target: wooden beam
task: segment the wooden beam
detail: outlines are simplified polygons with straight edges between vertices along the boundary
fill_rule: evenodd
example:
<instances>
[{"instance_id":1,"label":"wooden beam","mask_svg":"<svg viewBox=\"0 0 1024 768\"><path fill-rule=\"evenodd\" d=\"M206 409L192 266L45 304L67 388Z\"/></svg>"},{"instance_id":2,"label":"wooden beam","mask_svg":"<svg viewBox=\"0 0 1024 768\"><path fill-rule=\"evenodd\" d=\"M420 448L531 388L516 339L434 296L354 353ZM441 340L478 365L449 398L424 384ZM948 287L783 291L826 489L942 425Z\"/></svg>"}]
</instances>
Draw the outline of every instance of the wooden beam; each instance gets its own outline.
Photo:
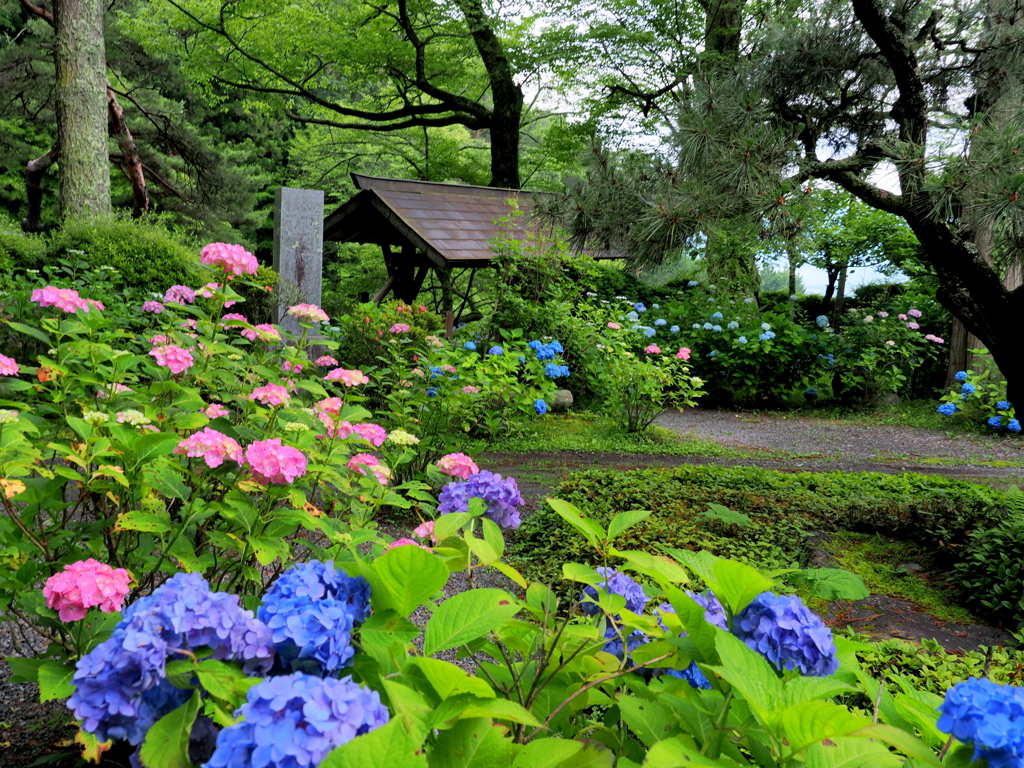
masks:
<instances>
[{"instance_id":1,"label":"wooden beam","mask_svg":"<svg viewBox=\"0 0 1024 768\"><path fill-rule=\"evenodd\" d=\"M382 287L372 299L373 303L379 304L387 295L390 292L396 281L396 275L390 275Z\"/></svg>"}]
</instances>

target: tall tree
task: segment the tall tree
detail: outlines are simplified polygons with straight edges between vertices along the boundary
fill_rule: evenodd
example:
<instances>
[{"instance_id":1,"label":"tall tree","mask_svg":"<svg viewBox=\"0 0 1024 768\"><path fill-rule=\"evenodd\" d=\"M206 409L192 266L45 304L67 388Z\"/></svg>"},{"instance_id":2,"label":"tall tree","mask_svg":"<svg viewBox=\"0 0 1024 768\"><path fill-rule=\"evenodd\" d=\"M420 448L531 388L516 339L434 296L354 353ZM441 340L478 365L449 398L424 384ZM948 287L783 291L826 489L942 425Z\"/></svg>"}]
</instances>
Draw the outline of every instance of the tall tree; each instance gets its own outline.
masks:
<instances>
[{"instance_id":1,"label":"tall tree","mask_svg":"<svg viewBox=\"0 0 1024 768\"><path fill-rule=\"evenodd\" d=\"M396 4L294 2L282 0L165 0L162 13L128 20L148 49L181 55L188 74L199 83L242 90L302 124L327 126L352 131L385 132L458 125L486 135L490 150L490 185L515 188L520 187L519 148L524 109L523 74L515 70L504 37L515 25L484 6L483 0L458 0L451 6L431 0L398 0Z\"/></svg>"},{"instance_id":2,"label":"tall tree","mask_svg":"<svg viewBox=\"0 0 1024 768\"><path fill-rule=\"evenodd\" d=\"M63 218L91 218L109 215L111 211L110 194L109 153L107 138L107 105L106 60L103 27L104 0L57 0L54 7L54 56L56 75L55 94L58 142L60 146L59 173L59 207Z\"/></svg>"}]
</instances>

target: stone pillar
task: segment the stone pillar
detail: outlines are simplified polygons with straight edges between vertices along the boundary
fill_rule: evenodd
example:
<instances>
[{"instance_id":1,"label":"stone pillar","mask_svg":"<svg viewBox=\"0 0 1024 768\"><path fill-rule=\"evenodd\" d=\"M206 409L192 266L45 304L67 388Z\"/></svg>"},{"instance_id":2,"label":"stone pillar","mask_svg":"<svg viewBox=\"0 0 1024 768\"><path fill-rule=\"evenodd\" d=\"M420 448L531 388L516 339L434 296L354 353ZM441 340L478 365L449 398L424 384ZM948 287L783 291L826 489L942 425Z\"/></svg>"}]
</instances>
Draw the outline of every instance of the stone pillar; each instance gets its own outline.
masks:
<instances>
[{"instance_id":1,"label":"stone pillar","mask_svg":"<svg viewBox=\"0 0 1024 768\"><path fill-rule=\"evenodd\" d=\"M298 336L302 330L294 319L285 315L288 306L295 303L322 304L322 279L324 192L319 190L284 188L275 189L273 267L279 274L283 284L279 293L281 303L278 308L280 325Z\"/></svg>"}]
</instances>

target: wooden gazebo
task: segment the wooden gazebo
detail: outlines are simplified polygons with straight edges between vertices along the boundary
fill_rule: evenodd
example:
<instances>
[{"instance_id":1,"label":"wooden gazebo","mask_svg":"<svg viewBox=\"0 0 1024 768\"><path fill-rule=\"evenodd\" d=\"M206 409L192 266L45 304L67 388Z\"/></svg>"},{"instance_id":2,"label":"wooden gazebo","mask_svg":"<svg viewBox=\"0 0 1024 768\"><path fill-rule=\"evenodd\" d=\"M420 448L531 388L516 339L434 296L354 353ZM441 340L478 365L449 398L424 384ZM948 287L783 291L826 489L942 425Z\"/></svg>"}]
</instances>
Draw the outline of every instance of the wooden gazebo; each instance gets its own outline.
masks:
<instances>
[{"instance_id":1,"label":"wooden gazebo","mask_svg":"<svg viewBox=\"0 0 1024 768\"><path fill-rule=\"evenodd\" d=\"M499 228L495 221L509 215L514 206L524 213L513 225L513 234L525 234L535 203L533 193L519 190L374 177L353 173L352 178L359 192L324 219L324 240L380 245L389 277L372 299L378 303L391 293L405 302L412 303L420 290L429 269L436 269L441 287L443 311L451 311L451 269L487 267L494 254L489 247Z\"/></svg>"}]
</instances>

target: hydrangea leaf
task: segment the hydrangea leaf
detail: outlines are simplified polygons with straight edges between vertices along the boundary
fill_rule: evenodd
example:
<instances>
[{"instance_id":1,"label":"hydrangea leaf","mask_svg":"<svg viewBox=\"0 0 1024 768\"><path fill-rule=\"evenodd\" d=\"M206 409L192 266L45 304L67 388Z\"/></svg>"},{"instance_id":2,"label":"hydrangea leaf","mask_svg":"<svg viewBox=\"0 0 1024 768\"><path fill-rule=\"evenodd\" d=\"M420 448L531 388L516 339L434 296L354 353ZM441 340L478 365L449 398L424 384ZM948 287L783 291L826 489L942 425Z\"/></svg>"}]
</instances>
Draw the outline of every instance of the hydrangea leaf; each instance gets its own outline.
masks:
<instances>
[{"instance_id":1,"label":"hydrangea leaf","mask_svg":"<svg viewBox=\"0 0 1024 768\"><path fill-rule=\"evenodd\" d=\"M718 585L712 588L721 603L731 610L733 614L738 613L760 594L772 589L773 583L752 567L735 561L720 559L714 564L714 574Z\"/></svg>"},{"instance_id":2,"label":"hydrangea leaf","mask_svg":"<svg viewBox=\"0 0 1024 768\"><path fill-rule=\"evenodd\" d=\"M471 693L477 696L486 697L494 697L494 692L484 680L470 675L457 666L445 661L421 657L409 658L409 664L419 671L434 690L442 699L461 693Z\"/></svg>"},{"instance_id":3,"label":"hydrangea leaf","mask_svg":"<svg viewBox=\"0 0 1024 768\"><path fill-rule=\"evenodd\" d=\"M320 763L320 768L426 768L426 759L410 735L403 729L401 721L396 719L383 726L358 737L330 752Z\"/></svg>"},{"instance_id":4,"label":"hydrangea leaf","mask_svg":"<svg viewBox=\"0 0 1024 768\"><path fill-rule=\"evenodd\" d=\"M807 583L811 596L829 600L858 600L870 596L870 592L867 588L861 576L842 569L822 568L802 569L790 577L798 587L801 583Z\"/></svg>"},{"instance_id":5,"label":"hydrangea leaf","mask_svg":"<svg viewBox=\"0 0 1024 768\"><path fill-rule=\"evenodd\" d=\"M453 727L458 720L486 717L523 724L533 727L538 727L542 724L535 716L522 706L508 699L502 698L482 698L467 694L461 694L447 699L434 711L431 727L442 729Z\"/></svg>"},{"instance_id":6,"label":"hydrangea leaf","mask_svg":"<svg viewBox=\"0 0 1024 768\"><path fill-rule=\"evenodd\" d=\"M684 591L670 586L666 591L666 595L680 622L687 633L685 637L673 638L670 642L681 650L684 655L700 663L711 664L718 664L720 660L716 646L716 637L718 630L704 619L706 610Z\"/></svg>"},{"instance_id":7,"label":"hydrangea leaf","mask_svg":"<svg viewBox=\"0 0 1024 768\"><path fill-rule=\"evenodd\" d=\"M500 589L478 589L456 595L442 603L427 623L424 644L424 654L428 656L443 650L451 649L482 636L495 629L518 612L520 608L515 598ZM399 549L413 549L411 546Z\"/></svg>"},{"instance_id":8,"label":"hydrangea leaf","mask_svg":"<svg viewBox=\"0 0 1024 768\"><path fill-rule=\"evenodd\" d=\"M523 748L513 743L507 736L504 728L494 727L491 718L478 718L459 721L453 728L443 731L437 738L430 754L430 768L482 768L486 766L507 765L513 763L516 753Z\"/></svg>"},{"instance_id":9,"label":"hydrangea leaf","mask_svg":"<svg viewBox=\"0 0 1024 768\"><path fill-rule=\"evenodd\" d=\"M781 707L783 699L783 686L775 671L764 658L746 646L741 640L726 632L718 632L716 638L716 647L721 660L721 667L713 667L713 671L728 681L743 697L762 720Z\"/></svg>"},{"instance_id":10,"label":"hydrangea leaf","mask_svg":"<svg viewBox=\"0 0 1024 768\"><path fill-rule=\"evenodd\" d=\"M183 768L190 765L188 755L189 735L201 704L200 692L196 690L187 702L158 720L149 730L140 749L140 757L146 768Z\"/></svg>"},{"instance_id":11,"label":"hydrangea leaf","mask_svg":"<svg viewBox=\"0 0 1024 768\"><path fill-rule=\"evenodd\" d=\"M933 751L921 741L906 731L889 725L875 724L869 724L851 735L877 739L895 748L904 754L913 758L921 764L941 768L942 764Z\"/></svg>"},{"instance_id":12,"label":"hydrangea leaf","mask_svg":"<svg viewBox=\"0 0 1024 768\"><path fill-rule=\"evenodd\" d=\"M608 530L608 536L609 540L613 539L630 528L638 524L650 516L651 512L647 510L630 510L616 514L609 523Z\"/></svg>"},{"instance_id":13,"label":"hydrangea leaf","mask_svg":"<svg viewBox=\"0 0 1024 768\"><path fill-rule=\"evenodd\" d=\"M558 768L612 768L615 761L614 753L608 749L591 742L580 751L560 763Z\"/></svg>"},{"instance_id":14,"label":"hydrangea leaf","mask_svg":"<svg viewBox=\"0 0 1024 768\"><path fill-rule=\"evenodd\" d=\"M573 505L565 501L553 498L546 498L547 502L555 511L561 517L583 535L593 547L598 548L607 535L603 528L594 521L583 517L579 510Z\"/></svg>"},{"instance_id":15,"label":"hydrangea leaf","mask_svg":"<svg viewBox=\"0 0 1024 768\"><path fill-rule=\"evenodd\" d=\"M426 736L430 727L431 714L433 709L427 702L420 693L407 686L389 679L384 679L382 682L395 718L404 724L404 732L410 734L414 741L420 743Z\"/></svg>"},{"instance_id":16,"label":"hydrangea leaf","mask_svg":"<svg viewBox=\"0 0 1024 768\"><path fill-rule=\"evenodd\" d=\"M71 681L76 668L57 662L47 662L38 668L38 681L40 689L40 702L46 702L69 697L75 690L75 686Z\"/></svg>"},{"instance_id":17,"label":"hydrangea leaf","mask_svg":"<svg viewBox=\"0 0 1024 768\"><path fill-rule=\"evenodd\" d=\"M620 695L617 700L623 719L637 737L649 748L668 737L677 721L668 710L656 702L642 699L627 695Z\"/></svg>"},{"instance_id":18,"label":"hydrangea leaf","mask_svg":"<svg viewBox=\"0 0 1024 768\"><path fill-rule=\"evenodd\" d=\"M771 720L782 731L789 744L790 754L796 754L812 744L837 737L849 735L870 724L870 719L854 714L846 707L830 702L817 700L798 704L775 713Z\"/></svg>"},{"instance_id":19,"label":"hydrangea leaf","mask_svg":"<svg viewBox=\"0 0 1024 768\"><path fill-rule=\"evenodd\" d=\"M868 766L872 768L896 768L902 765L904 761L881 744L868 739L852 737L837 737L828 743L820 742L811 745L805 750L804 755L807 761L806 768L860 768Z\"/></svg>"},{"instance_id":20,"label":"hydrangea leaf","mask_svg":"<svg viewBox=\"0 0 1024 768\"><path fill-rule=\"evenodd\" d=\"M714 760L703 755L695 748L690 737L679 736L661 741L656 744L649 750L643 768L720 768L737 764L727 758L721 758Z\"/></svg>"},{"instance_id":21,"label":"hydrangea leaf","mask_svg":"<svg viewBox=\"0 0 1024 768\"><path fill-rule=\"evenodd\" d=\"M371 600L374 610L394 610L402 616L409 615L444 586L448 578L448 570L441 559L418 547L405 546L392 549L373 562L365 575L372 587Z\"/></svg>"},{"instance_id":22,"label":"hydrangea leaf","mask_svg":"<svg viewBox=\"0 0 1024 768\"><path fill-rule=\"evenodd\" d=\"M512 764L512 768L553 768L580 751L584 747L580 742L564 739L539 739L528 744L520 751Z\"/></svg>"}]
</instances>

